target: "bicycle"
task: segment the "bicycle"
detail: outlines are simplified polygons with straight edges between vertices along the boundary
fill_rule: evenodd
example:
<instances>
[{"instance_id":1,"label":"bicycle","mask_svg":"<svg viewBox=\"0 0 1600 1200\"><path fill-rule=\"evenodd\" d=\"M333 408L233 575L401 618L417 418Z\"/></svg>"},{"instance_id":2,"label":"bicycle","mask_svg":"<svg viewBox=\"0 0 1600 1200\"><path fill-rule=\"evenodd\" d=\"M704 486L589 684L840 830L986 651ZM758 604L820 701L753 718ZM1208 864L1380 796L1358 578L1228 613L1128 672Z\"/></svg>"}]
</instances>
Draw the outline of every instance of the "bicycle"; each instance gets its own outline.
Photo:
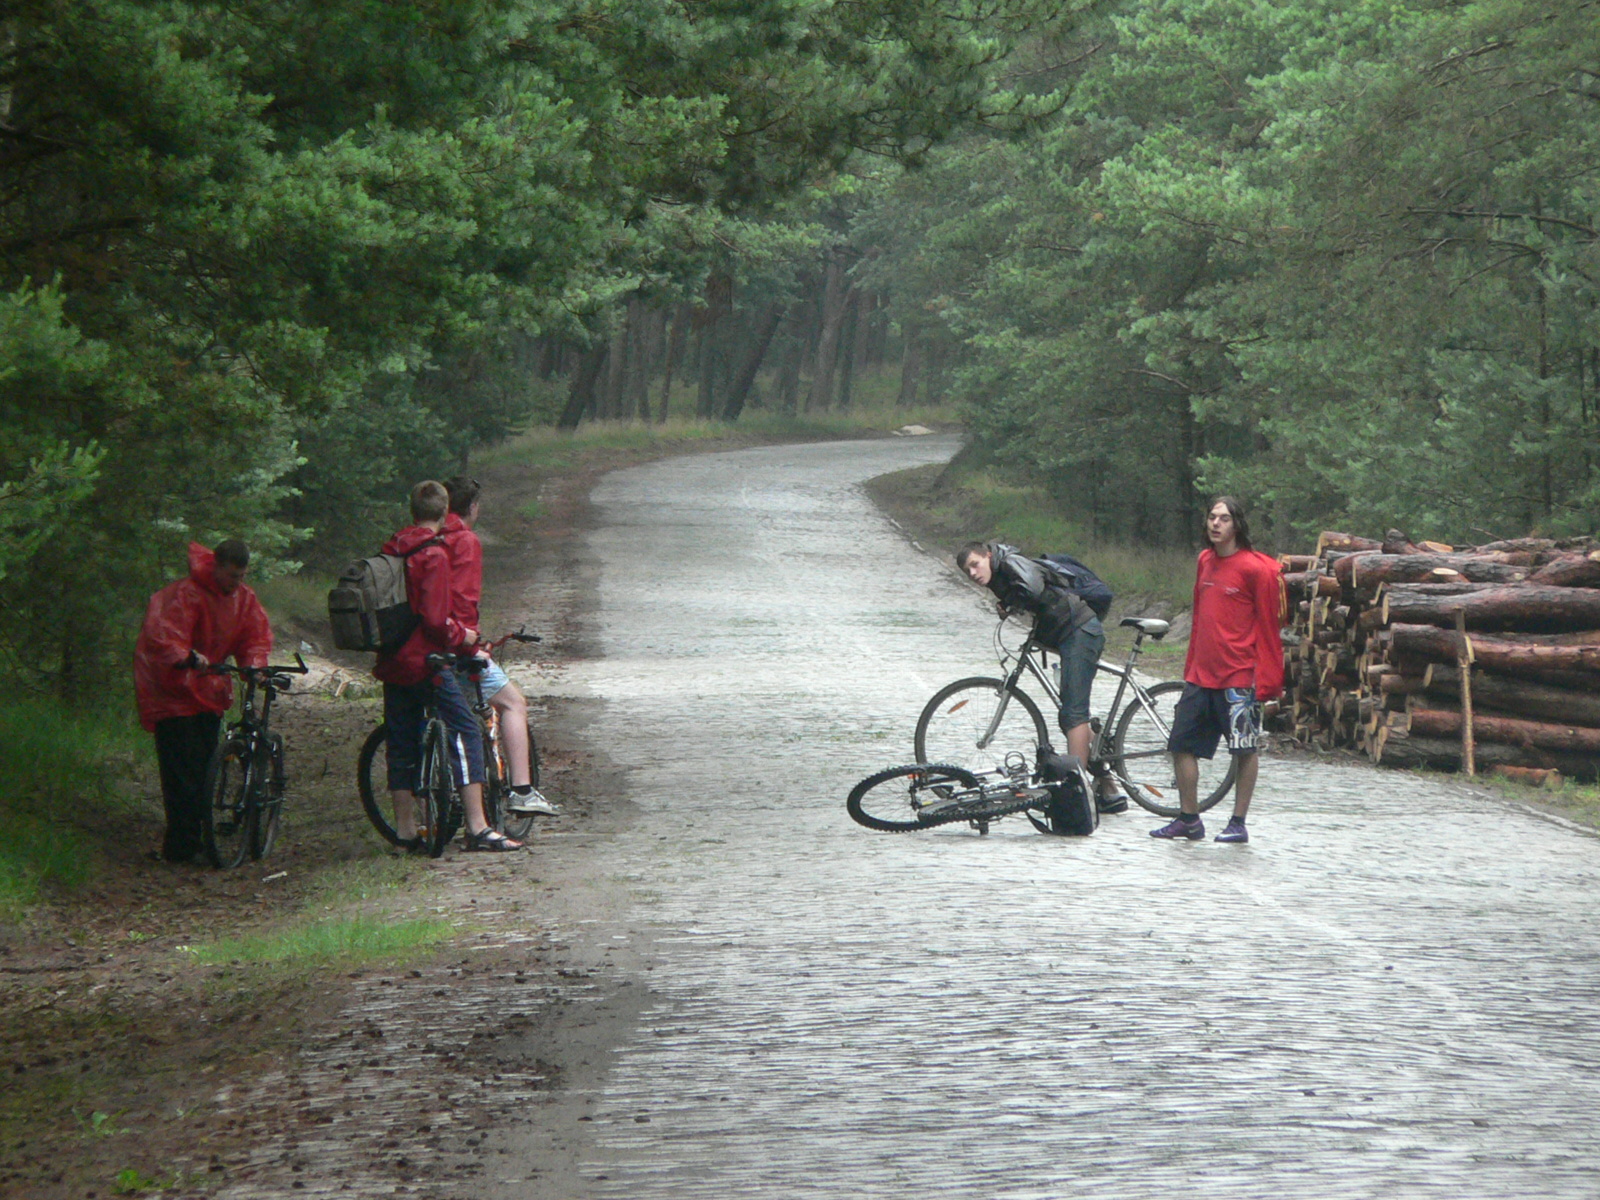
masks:
<instances>
[{"instance_id":1,"label":"bicycle","mask_svg":"<svg viewBox=\"0 0 1600 1200\"><path fill-rule=\"evenodd\" d=\"M1006 622L1002 617L994 637L1003 678L969 677L947 684L930 699L917 720L913 750L919 764L950 764L975 776L1005 768L1008 754L1016 750L1035 757L1050 743L1049 728L1037 702L1019 685L1025 671L1042 687L1053 711L1059 709L1059 694L1048 666L1046 648L1039 645L1031 633L1015 653L1007 648L1002 637ZM1156 815L1178 816L1176 775L1167 748L1175 707L1185 685L1175 680L1145 688L1133 675L1146 637L1159 641L1171 626L1164 620L1125 617L1119 624L1137 631L1125 663L1098 662L1097 672L1118 678L1116 692L1104 717L1092 717L1088 770L1095 776L1108 772L1137 804ZM1199 810L1208 811L1232 789L1237 771L1230 755L1200 761Z\"/></svg>"},{"instance_id":2,"label":"bicycle","mask_svg":"<svg viewBox=\"0 0 1600 1200\"><path fill-rule=\"evenodd\" d=\"M215 867L230 869L239 866L247 856L257 861L269 855L277 841L286 782L283 737L270 729L270 714L275 697L291 688L290 674L307 674L309 669L297 652L295 665L255 667L213 664L203 669L209 673L238 676L246 685L238 719L229 725L208 762L202 823L204 853ZM266 693L258 713L255 707L258 688Z\"/></svg>"},{"instance_id":3,"label":"bicycle","mask_svg":"<svg viewBox=\"0 0 1600 1200\"><path fill-rule=\"evenodd\" d=\"M1022 752L1010 751L1002 768L978 773L950 763L902 765L867 776L852 789L846 801L847 812L855 822L871 829L888 832L912 832L963 821L985 836L994 821L1020 811L1041 832L1083 836L1094 832L1099 817L1091 779L1078 759L1052 754L1046 746L1032 770Z\"/></svg>"},{"instance_id":4,"label":"bicycle","mask_svg":"<svg viewBox=\"0 0 1600 1200\"><path fill-rule=\"evenodd\" d=\"M471 705L483 729L485 779L482 798L487 825L520 842L532 827L533 815L513 813L506 802L511 783L497 714L481 690L481 667L485 660L475 655L430 655L428 665L441 670L454 669L458 663L466 667L475 687ZM429 704L425 711L423 750L417 794L419 836L432 857L439 857L462 824L461 800L452 780L447 756L448 732ZM393 798L386 785L387 724L381 721L367 736L358 757L358 789L364 811L373 827L392 845L402 845L389 809ZM537 789L540 779L540 762L531 717L527 729L530 782ZM510 641L529 643L543 640L520 629L484 646L490 652ZM437 726L437 741L429 741Z\"/></svg>"}]
</instances>

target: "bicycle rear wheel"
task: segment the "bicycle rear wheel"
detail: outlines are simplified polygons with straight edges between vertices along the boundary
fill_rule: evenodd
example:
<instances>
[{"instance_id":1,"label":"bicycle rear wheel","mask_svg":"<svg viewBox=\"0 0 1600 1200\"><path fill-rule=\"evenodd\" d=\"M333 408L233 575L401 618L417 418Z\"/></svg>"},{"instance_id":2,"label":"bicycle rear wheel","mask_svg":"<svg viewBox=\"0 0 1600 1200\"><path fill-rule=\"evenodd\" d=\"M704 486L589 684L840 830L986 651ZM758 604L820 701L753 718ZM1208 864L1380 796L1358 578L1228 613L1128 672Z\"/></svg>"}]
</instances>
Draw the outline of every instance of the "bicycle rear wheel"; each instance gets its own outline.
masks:
<instances>
[{"instance_id":1,"label":"bicycle rear wheel","mask_svg":"<svg viewBox=\"0 0 1600 1200\"><path fill-rule=\"evenodd\" d=\"M516 840L524 840L531 831L536 818L533 814L518 813L510 810L508 797L502 804L501 822L496 826L506 835ZM531 785L537 789L540 783L540 759L531 716L527 723L528 750ZM506 786L509 791L509 769L507 767Z\"/></svg>"},{"instance_id":2,"label":"bicycle rear wheel","mask_svg":"<svg viewBox=\"0 0 1600 1200\"><path fill-rule=\"evenodd\" d=\"M418 788L416 794L418 834L431 857L439 858L459 827L461 807L453 782L449 758L449 732L441 721L434 719L429 722L424 732Z\"/></svg>"},{"instance_id":3,"label":"bicycle rear wheel","mask_svg":"<svg viewBox=\"0 0 1600 1200\"><path fill-rule=\"evenodd\" d=\"M258 759L257 776L264 784L251 833L251 858L258 860L265 858L275 846L280 828L283 802L286 785L283 739L277 732L269 732L265 742L265 754Z\"/></svg>"},{"instance_id":4,"label":"bicycle rear wheel","mask_svg":"<svg viewBox=\"0 0 1600 1200\"><path fill-rule=\"evenodd\" d=\"M245 858L251 842L251 827L255 814L250 793L253 785L248 761L249 747L243 740L230 736L217 746L208 765L202 822L205 853L215 867L229 869L238 866Z\"/></svg>"},{"instance_id":5,"label":"bicycle rear wheel","mask_svg":"<svg viewBox=\"0 0 1600 1200\"><path fill-rule=\"evenodd\" d=\"M860 781L848 795L846 810L854 821L870 829L891 832L909 832L931 827L916 817L920 801L930 801L958 790L978 787L978 780L973 774L958 766L947 764L919 764L896 767L876 773Z\"/></svg>"},{"instance_id":6,"label":"bicycle rear wheel","mask_svg":"<svg viewBox=\"0 0 1600 1200\"><path fill-rule=\"evenodd\" d=\"M381 722L366 738L358 758L358 789L362 805L368 820L389 844L398 845L400 840L394 822L392 794L387 788L387 725Z\"/></svg>"},{"instance_id":7,"label":"bicycle rear wheel","mask_svg":"<svg viewBox=\"0 0 1600 1200\"><path fill-rule=\"evenodd\" d=\"M1154 814L1174 818L1180 811L1175 768L1167 748L1175 707L1184 690L1183 682L1171 681L1156 685L1147 691L1154 713L1147 712L1136 695L1120 715L1113 741L1113 769L1126 783L1135 802ZM1223 745L1217 758L1197 760L1200 774L1197 795L1199 811L1207 811L1229 793L1236 779L1236 765Z\"/></svg>"},{"instance_id":8,"label":"bicycle rear wheel","mask_svg":"<svg viewBox=\"0 0 1600 1200\"><path fill-rule=\"evenodd\" d=\"M1006 770L1006 756L1014 751L1024 754L1030 772L1037 762L1039 747L1050 742L1047 723L1033 699L1018 688L1006 689L1003 679L972 677L950 683L933 695L918 718L914 738L915 757L921 763L953 764L974 773ZM1003 704L1004 710L996 723L996 714Z\"/></svg>"}]
</instances>

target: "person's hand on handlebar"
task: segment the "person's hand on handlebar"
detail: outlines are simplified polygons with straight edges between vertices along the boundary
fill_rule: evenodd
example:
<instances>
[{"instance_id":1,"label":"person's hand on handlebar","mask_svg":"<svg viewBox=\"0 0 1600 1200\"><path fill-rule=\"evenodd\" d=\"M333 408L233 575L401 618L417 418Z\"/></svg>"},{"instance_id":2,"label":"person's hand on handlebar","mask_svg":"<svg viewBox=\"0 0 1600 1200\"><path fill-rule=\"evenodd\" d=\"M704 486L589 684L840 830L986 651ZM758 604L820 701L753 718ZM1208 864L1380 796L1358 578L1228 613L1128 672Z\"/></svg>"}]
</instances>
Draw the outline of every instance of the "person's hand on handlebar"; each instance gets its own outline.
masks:
<instances>
[{"instance_id":1,"label":"person's hand on handlebar","mask_svg":"<svg viewBox=\"0 0 1600 1200\"><path fill-rule=\"evenodd\" d=\"M191 649L187 658L177 665L181 669L204 670L212 666L206 656L197 649Z\"/></svg>"}]
</instances>

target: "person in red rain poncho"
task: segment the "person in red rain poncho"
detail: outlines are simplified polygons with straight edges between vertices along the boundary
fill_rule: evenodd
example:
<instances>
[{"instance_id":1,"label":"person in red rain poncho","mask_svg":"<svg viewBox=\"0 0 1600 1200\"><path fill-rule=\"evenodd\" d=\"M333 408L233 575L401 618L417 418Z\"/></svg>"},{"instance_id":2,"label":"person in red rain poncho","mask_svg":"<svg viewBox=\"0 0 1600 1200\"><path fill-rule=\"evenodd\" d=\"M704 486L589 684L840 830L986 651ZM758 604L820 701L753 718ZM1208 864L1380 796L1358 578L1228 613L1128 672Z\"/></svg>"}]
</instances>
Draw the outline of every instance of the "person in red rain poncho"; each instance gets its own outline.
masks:
<instances>
[{"instance_id":1,"label":"person in red rain poncho","mask_svg":"<svg viewBox=\"0 0 1600 1200\"><path fill-rule=\"evenodd\" d=\"M167 824L160 857L173 862L189 861L202 851L205 776L209 760L218 740L222 717L233 702L233 682L229 677L207 674L201 668L232 656L240 666L266 666L273 641L269 621L252 589L244 584L250 552L243 542L229 538L211 550L195 542L189 545L189 574L152 595L134 651L134 683L141 724L155 736Z\"/></svg>"}]
</instances>

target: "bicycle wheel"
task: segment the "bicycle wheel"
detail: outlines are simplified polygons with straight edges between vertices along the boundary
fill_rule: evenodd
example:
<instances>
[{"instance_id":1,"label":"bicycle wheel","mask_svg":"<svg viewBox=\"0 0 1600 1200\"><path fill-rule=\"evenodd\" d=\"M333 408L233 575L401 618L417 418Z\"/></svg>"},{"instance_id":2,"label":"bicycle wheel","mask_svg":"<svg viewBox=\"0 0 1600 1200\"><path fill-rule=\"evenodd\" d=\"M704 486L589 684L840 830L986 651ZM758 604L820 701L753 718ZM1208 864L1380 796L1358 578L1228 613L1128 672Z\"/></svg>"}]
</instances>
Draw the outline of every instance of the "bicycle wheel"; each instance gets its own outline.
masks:
<instances>
[{"instance_id":1,"label":"bicycle wheel","mask_svg":"<svg viewBox=\"0 0 1600 1200\"><path fill-rule=\"evenodd\" d=\"M536 818L533 814L516 813L505 807L502 811L502 820L497 826L505 835L519 841L524 840L531 831ZM540 781L540 760L531 717L527 724L530 782L533 787L538 788ZM509 772L506 777L509 787Z\"/></svg>"},{"instance_id":2,"label":"bicycle wheel","mask_svg":"<svg viewBox=\"0 0 1600 1200\"><path fill-rule=\"evenodd\" d=\"M1156 685L1147 691L1155 714L1146 711L1136 695L1120 715L1113 740L1112 767L1127 785L1131 797L1148 812L1172 818L1180 813L1175 767L1167 748L1175 707L1184 690L1183 682L1173 681ZM1236 766L1223 745L1217 758L1199 761L1198 807L1202 812L1210 809L1230 791L1236 778Z\"/></svg>"},{"instance_id":3,"label":"bicycle wheel","mask_svg":"<svg viewBox=\"0 0 1600 1200\"><path fill-rule=\"evenodd\" d=\"M259 860L270 854L278 838L286 783L283 740L277 732L269 732L266 737L264 754L258 760L257 777L263 781L264 787L251 829L251 858Z\"/></svg>"},{"instance_id":4,"label":"bicycle wheel","mask_svg":"<svg viewBox=\"0 0 1600 1200\"><path fill-rule=\"evenodd\" d=\"M955 681L938 691L924 707L915 727L914 749L917 762L953 764L974 773L1005 770L1005 758L1014 751L1025 755L1030 772L1037 762L1039 746L1050 742L1047 723L1033 699L1016 687L1007 692L1001 679L974 677ZM997 708L1003 700L1005 708L985 746L978 745L995 721Z\"/></svg>"},{"instance_id":5,"label":"bicycle wheel","mask_svg":"<svg viewBox=\"0 0 1600 1200\"><path fill-rule=\"evenodd\" d=\"M900 766L876 773L860 781L848 795L846 810L854 821L870 829L892 832L916 831L930 826L917 818L918 800L932 800L937 795L946 795L955 790L978 787L978 781L972 773L958 766L940 763Z\"/></svg>"},{"instance_id":6,"label":"bicycle wheel","mask_svg":"<svg viewBox=\"0 0 1600 1200\"><path fill-rule=\"evenodd\" d=\"M415 794L418 832L431 857L438 858L452 839L460 821L460 805L452 778L449 760L449 734L442 722L436 719L429 722L424 732L418 788Z\"/></svg>"},{"instance_id":7,"label":"bicycle wheel","mask_svg":"<svg viewBox=\"0 0 1600 1200\"><path fill-rule=\"evenodd\" d=\"M236 867L244 860L250 845L250 827L253 816L250 792L253 783L248 761L249 747L241 739L230 737L219 743L208 765L203 813L203 833L205 853L215 867L229 869Z\"/></svg>"},{"instance_id":8,"label":"bicycle wheel","mask_svg":"<svg viewBox=\"0 0 1600 1200\"><path fill-rule=\"evenodd\" d=\"M492 736L486 724L483 729L482 748L484 767L484 781L482 787L482 801L485 818L488 828L503 829L502 822L511 815L507 809L509 784L504 761L503 748L497 737Z\"/></svg>"},{"instance_id":9,"label":"bicycle wheel","mask_svg":"<svg viewBox=\"0 0 1600 1200\"><path fill-rule=\"evenodd\" d=\"M387 726L381 722L366 738L358 758L358 790L363 808L369 821L385 840L391 844L398 844L400 839L396 833L392 808L393 800L387 784Z\"/></svg>"}]
</instances>

